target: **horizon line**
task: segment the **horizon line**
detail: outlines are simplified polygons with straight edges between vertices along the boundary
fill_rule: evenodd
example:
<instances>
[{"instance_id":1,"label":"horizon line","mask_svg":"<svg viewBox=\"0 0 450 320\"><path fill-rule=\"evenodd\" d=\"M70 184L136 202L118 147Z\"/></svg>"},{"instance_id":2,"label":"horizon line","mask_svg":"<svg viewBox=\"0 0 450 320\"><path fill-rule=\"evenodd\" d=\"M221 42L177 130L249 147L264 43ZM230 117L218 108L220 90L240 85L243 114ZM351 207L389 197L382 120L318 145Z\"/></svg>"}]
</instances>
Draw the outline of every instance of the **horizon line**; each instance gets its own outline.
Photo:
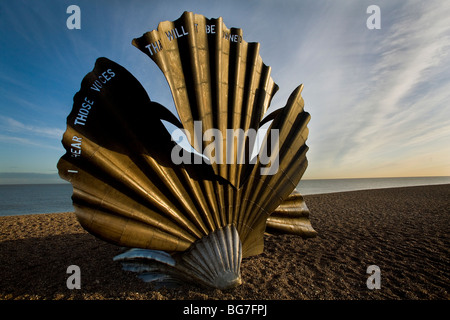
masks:
<instances>
[{"instance_id":1,"label":"horizon line","mask_svg":"<svg viewBox=\"0 0 450 320\"><path fill-rule=\"evenodd\" d=\"M47 173L25 172L0 172L0 185L19 185L42 184L70 184L70 182L66 181L59 177L59 173ZM305 178L300 180L299 183L303 181L309 181L332 180L347 180L370 179L390 179L413 178L450 178L450 175L424 175L422 176L395 176L373 177L350 177L328 178ZM19 179L24 180L15 182L11 181L2 182L1 178L14 180L15 179ZM32 180L47 179L54 179L54 181L34 181ZM29 175L29 177L25 176Z\"/></svg>"}]
</instances>

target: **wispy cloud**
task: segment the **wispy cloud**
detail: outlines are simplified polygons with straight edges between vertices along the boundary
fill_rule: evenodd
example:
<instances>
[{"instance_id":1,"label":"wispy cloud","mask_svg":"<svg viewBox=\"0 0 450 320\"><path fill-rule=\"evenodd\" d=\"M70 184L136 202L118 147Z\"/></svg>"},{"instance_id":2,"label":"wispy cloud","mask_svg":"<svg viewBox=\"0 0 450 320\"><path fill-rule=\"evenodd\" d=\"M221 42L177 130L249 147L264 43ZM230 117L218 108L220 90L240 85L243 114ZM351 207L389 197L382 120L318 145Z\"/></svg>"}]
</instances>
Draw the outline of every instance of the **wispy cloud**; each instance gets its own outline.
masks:
<instances>
[{"instance_id":1,"label":"wispy cloud","mask_svg":"<svg viewBox=\"0 0 450 320\"><path fill-rule=\"evenodd\" d=\"M42 127L30 125L27 125L10 117L0 115L0 125L4 134L0 135L0 137L3 141L7 141L21 143L28 143L30 142L29 138L23 137L23 135L31 135L35 137L40 137L54 139L61 139L63 134L63 130L57 128L47 127ZM10 136L13 135L20 135L18 136ZM10 135L5 135L5 133L8 134Z\"/></svg>"},{"instance_id":2,"label":"wispy cloud","mask_svg":"<svg viewBox=\"0 0 450 320\"><path fill-rule=\"evenodd\" d=\"M444 9L436 3L434 5L420 6L410 6L406 5L399 10L402 14L396 18L391 25L386 25L385 36L371 54L375 57L375 63L368 62L365 66L371 66L368 73L360 73L359 86L356 80L347 91L351 98L344 100L347 105L340 104L340 112L346 117L339 117L335 120L345 119L348 125L344 126L340 122L324 130L327 134L332 135L331 140L334 144L329 155L334 165L369 164L372 157L394 153L400 149L419 147L426 143L435 143L439 138L450 137L450 110L448 104L450 97L448 90L450 79L442 75L449 74L449 57L447 53L450 48L450 27L447 18L450 13L448 8ZM405 151L405 156L411 153Z\"/></svg>"},{"instance_id":3,"label":"wispy cloud","mask_svg":"<svg viewBox=\"0 0 450 320\"><path fill-rule=\"evenodd\" d=\"M62 147L59 148L54 145L41 143L39 140L34 140L27 138L23 138L15 136L11 136L0 134L0 142L2 142L11 143L16 145L33 146L42 148L55 150L60 151L62 150Z\"/></svg>"},{"instance_id":4,"label":"wispy cloud","mask_svg":"<svg viewBox=\"0 0 450 320\"><path fill-rule=\"evenodd\" d=\"M380 45L378 51L381 58L372 71L373 76L372 83L385 92L380 100L380 109L378 114L390 112L400 109L402 100L412 94L414 90L421 90L419 85L428 81L438 71L436 67L446 67L445 62L448 57L447 53L450 48L450 26L447 19L450 11L435 4L418 9L414 6L408 8L409 10L404 17L392 25L390 35L386 37Z\"/></svg>"}]
</instances>

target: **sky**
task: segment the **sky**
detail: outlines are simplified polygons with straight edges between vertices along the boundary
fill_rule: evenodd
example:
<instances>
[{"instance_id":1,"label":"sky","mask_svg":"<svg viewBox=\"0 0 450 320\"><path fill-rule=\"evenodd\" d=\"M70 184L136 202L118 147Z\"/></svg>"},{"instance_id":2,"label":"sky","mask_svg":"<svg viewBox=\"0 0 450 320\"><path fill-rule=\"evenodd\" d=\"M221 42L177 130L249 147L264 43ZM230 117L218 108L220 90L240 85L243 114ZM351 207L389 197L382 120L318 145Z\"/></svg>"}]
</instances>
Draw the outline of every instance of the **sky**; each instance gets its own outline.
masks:
<instances>
[{"instance_id":1,"label":"sky","mask_svg":"<svg viewBox=\"0 0 450 320\"><path fill-rule=\"evenodd\" d=\"M304 179L428 176L450 176L450 42L450 1L376 0L282 1L255 0L185 1L49 1L0 1L0 183L64 182L57 177L56 164L65 151L60 141L66 128L66 118L72 109L73 97L79 89L83 77L92 70L97 57L106 57L122 65L140 81L151 99L174 111L173 100L166 80L153 61L131 44L132 39L156 28L159 22L178 19L185 10L212 18L222 17L226 26L242 28L244 41L261 43L260 54L265 64L272 67L272 77L280 88L273 99L270 110L284 106L291 92L300 84L304 84L305 110L311 114L307 155L309 163ZM68 29L66 21L72 15L66 11L71 4L80 7L80 29ZM366 12L371 4L379 7L379 29L368 29L367 21L374 22L373 11Z\"/></svg>"}]
</instances>

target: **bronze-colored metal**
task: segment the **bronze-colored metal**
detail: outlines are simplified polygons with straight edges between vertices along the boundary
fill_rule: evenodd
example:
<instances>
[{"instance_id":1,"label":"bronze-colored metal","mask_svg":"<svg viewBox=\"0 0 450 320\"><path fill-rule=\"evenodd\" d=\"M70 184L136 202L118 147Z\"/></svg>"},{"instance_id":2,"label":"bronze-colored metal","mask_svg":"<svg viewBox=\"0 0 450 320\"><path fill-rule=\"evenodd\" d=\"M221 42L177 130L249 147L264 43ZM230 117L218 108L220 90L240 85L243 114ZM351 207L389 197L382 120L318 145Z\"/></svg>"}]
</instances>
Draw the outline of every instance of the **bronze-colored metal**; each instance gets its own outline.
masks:
<instances>
[{"instance_id":1,"label":"bronze-colored metal","mask_svg":"<svg viewBox=\"0 0 450 320\"><path fill-rule=\"evenodd\" d=\"M156 30L146 33L141 37L133 40L132 43L151 58L163 72L171 89L176 108L184 128L190 133L191 145L201 153L209 143L202 140L203 134L214 127L223 133L223 140L211 142L221 155L225 155L228 147L224 137L227 129L242 129L245 133L250 129L257 129L269 106L271 100L278 88L270 76L271 68L264 64L259 54L259 43L247 43L243 38L243 30L235 28L228 29L221 19L208 19L201 15L185 12L178 20L161 22ZM214 171L236 187L241 187L243 182L242 172L244 165L237 165L246 155L245 151L250 147L247 142L235 148L233 165L212 163ZM194 121L202 121L201 137L194 130Z\"/></svg>"},{"instance_id":2,"label":"bronze-colored metal","mask_svg":"<svg viewBox=\"0 0 450 320\"><path fill-rule=\"evenodd\" d=\"M261 253L263 249L263 237L270 214L276 212L267 224L270 228L310 237L314 232L306 215L301 218L283 214L299 203L298 195L292 193L307 167L306 158L309 114L303 110L302 86L297 87L288 99L286 106L263 118L278 87L270 76L270 67L264 65L259 54L259 44L244 42L241 29L227 29L221 18L210 19L186 11L178 20L161 22L157 29L133 40L133 44L151 57L162 70L169 84L180 120L156 102L152 102L138 81L123 67L105 58L98 59L93 70L83 79L80 91L75 95L73 109L67 119L67 129L62 139L67 152L58 162L59 175L72 183L74 190L72 199L78 219L83 227L100 238L123 246L171 252L177 267L167 272L167 265L173 262L164 261L162 270L182 279L192 278L212 287L225 288L239 284L240 278L218 277L214 279L203 271L193 277L194 270L207 270L194 266L206 263L198 255L217 257L227 254L239 270L241 258ZM250 164L249 151L252 146L251 138L240 144L230 143L226 138L213 140L201 139L213 128L225 133L227 129L258 130L266 119L273 120L263 145L279 151L277 170L269 175L263 173L268 166L258 157ZM212 146L218 155L234 151L229 162L208 164L199 155L191 154L191 163L174 164L172 154L176 145L160 120L168 121L190 133L190 143L201 153ZM271 144L274 135L278 134L278 149ZM218 260L206 264L229 264L228 260ZM150 251L148 259L161 256ZM188 256L198 257L189 261Z\"/></svg>"},{"instance_id":3,"label":"bronze-colored metal","mask_svg":"<svg viewBox=\"0 0 450 320\"><path fill-rule=\"evenodd\" d=\"M309 218L310 212L301 194L295 189L268 218L266 228L266 232L271 233L286 233L300 236L304 238L308 238L317 236L317 232L313 228Z\"/></svg>"}]
</instances>

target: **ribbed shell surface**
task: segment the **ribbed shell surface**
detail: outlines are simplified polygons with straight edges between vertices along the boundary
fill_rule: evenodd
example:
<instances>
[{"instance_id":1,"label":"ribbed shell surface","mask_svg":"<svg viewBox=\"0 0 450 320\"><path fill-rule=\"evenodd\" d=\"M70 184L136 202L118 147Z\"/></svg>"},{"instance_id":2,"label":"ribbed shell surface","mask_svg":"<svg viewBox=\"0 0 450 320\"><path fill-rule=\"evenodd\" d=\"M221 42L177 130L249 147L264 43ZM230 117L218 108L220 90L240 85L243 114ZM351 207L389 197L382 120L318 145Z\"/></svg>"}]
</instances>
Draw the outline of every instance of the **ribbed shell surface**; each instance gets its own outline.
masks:
<instances>
[{"instance_id":1,"label":"ribbed shell surface","mask_svg":"<svg viewBox=\"0 0 450 320\"><path fill-rule=\"evenodd\" d=\"M227 150L234 149L232 164L214 162L212 165L216 173L224 178L237 188L241 186L242 165L236 165L248 159L248 142L232 146L227 144L225 132L229 129L242 129L244 133L251 129L257 130L261 121L269 106L270 102L278 87L270 76L271 68L264 64L259 53L260 43L247 43L243 38L243 30L236 28L227 29L221 18L215 19L207 19L201 15L185 12L178 20L161 22L156 30L145 33L142 37L134 39L132 43L146 54L157 64L164 74L171 89L175 105L183 126L189 133L190 143L202 154L208 144L212 143L216 152L216 158L226 162ZM210 129L218 129L222 134L222 140L203 141L202 136ZM201 129L194 130L195 121L201 121Z\"/></svg>"},{"instance_id":2,"label":"ribbed shell surface","mask_svg":"<svg viewBox=\"0 0 450 320\"><path fill-rule=\"evenodd\" d=\"M241 29L227 29L221 19L209 19L188 12L175 22L162 22L157 29L132 42L148 54L158 65L164 73L170 86L181 122L162 106L152 101L137 80L121 66L105 58L99 58L93 70L83 79L80 91L75 95L73 109L67 119L67 129L62 140L67 153L59 160L58 169L61 177L71 182L74 188L73 201L77 217L84 228L101 238L123 246L143 248L172 252L188 250L192 244L215 231L231 224L235 227L242 243L242 256L245 257L263 252L263 237L268 217L294 190L307 167L306 158L309 114L303 110L302 86L297 87L288 99L286 106L269 116L272 121L263 147L271 142L273 133L277 132L278 168L271 174L262 174L267 167L258 157L255 163L207 164L198 158L191 164L174 164L170 156L176 145L160 120L166 120L194 134L195 121L201 121L203 135L208 129L218 129L223 132L227 129L258 129L277 87L270 76L270 68L264 65L259 54L259 44L244 42ZM202 152L208 145L203 141L192 139L192 145ZM213 142L218 153L226 151L226 140ZM233 153L237 157L247 153L248 143Z\"/></svg>"}]
</instances>

